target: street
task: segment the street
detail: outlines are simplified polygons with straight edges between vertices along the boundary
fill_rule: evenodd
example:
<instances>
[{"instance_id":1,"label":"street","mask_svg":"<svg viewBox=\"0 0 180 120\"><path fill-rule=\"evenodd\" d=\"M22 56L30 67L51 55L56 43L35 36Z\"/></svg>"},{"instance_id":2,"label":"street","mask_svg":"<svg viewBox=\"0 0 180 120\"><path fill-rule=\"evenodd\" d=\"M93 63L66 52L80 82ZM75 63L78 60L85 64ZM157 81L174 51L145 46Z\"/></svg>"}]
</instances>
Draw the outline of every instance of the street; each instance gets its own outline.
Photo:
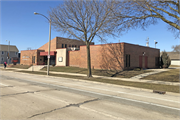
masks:
<instances>
[{"instance_id":1,"label":"street","mask_svg":"<svg viewBox=\"0 0 180 120\"><path fill-rule=\"evenodd\" d=\"M165 95L154 93L147 91L142 91L135 89L131 89L120 86L91 82L80 80L75 80L68 78L48 77L41 75L35 75L1 70L0 73L0 120L22 120L26 119L33 120L39 119L37 120L180 120L180 96L176 95L165 94Z\"/></svg>"}]
</instances>

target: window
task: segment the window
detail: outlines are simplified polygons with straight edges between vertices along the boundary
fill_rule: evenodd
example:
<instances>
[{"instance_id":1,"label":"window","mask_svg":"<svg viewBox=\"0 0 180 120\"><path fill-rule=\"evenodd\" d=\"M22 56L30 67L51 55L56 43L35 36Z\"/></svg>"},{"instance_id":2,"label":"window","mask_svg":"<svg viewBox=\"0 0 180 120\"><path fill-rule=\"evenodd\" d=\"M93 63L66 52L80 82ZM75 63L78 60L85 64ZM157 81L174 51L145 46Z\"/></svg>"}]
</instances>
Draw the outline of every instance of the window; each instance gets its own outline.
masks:
<instances>
[{"instance_id":1,"label":"window","mask_svg":"<svg viewBox=\"0 0 180 120\"><path fill-rule=\"evenodd\" d=\"M76 45L75 46L76 48Z\"/></svg>"},{"instance_id":2,"label":"window","mask_svg":"<svg viewBox=\"0 0 180 120\"><path fill-rule=\"evenodd\" d=\"M74 47L74 45L71 46Z\"/></svg>"},{"instance_id":3,"label":"window","mask_svg":"<svg viewBox=\"0 0 180 120\"><path fill-rule=\"evenodd\" d=\"M4 61L4 58L2 56L1 61Z\"/></svg>"},{"instance_id":4,"label":"window","mask_svg":"<svg viewBox=\"0 0 180 120\"><path fill-rule=\"evenodd\" d=\"M126 67L130 67L130 55L128 54L126 54Z\"/></svg>"},{"instance_id":5,"label":"window","mask_svg":"<svg viewBox=\"0 0 180 120\"><path fill-rule=\"evenodd\" d=\"M62 48L64 48L64 44L62 44Z\"/></svg>"},{"instance_id":6,"label":"window","mask_svg":"<svg viewBox=\"0 0 180 120\"><path fill-rule=\"evenodd\" d=\"M155 66L159 66L159 57L155 57Z\"/></svg>"},{"instance_id":7,"label":"window","mask_svg":"<svg viewBox=\"0 0 180 120\"><path fill-rule=\"evenodd\" d=\"M32 63L35 63L35 56L33 56L32 59Z\"/></svg>"},{"instance_id":8,"label":"window","mask_svg":"<svg viewBox=\"0 0 180 120\"><path fill-rule=\"evenodd\" d=\"M15 52L15 55L17 55L17 52Z\"/></svg>"},{"instance_id":9,"label":"window","mask_svg":"<svg viewBox=\"0 0 180 120\"><path fill-rule=\"evenodd\" d=\"M68 46L71 47L71 45Z\"/></svg>"},{"instance_id":10,"label":"window","mask_svg":"<svg viewBox=\"0 0 180 120\"><path fill-rule=\"evenodd\" d=\"M4 51L2 51L2 54L4 54Z\"/></svg>"},{"instance_id":11,"label":"window","mask_svg":"<svg viewBox=\"0 0 180 120\"><path fill-rule=\"evenodd\" d=\"M67 48L67 44L65 44L65 48Z\"/></svg>"}]
</instances>

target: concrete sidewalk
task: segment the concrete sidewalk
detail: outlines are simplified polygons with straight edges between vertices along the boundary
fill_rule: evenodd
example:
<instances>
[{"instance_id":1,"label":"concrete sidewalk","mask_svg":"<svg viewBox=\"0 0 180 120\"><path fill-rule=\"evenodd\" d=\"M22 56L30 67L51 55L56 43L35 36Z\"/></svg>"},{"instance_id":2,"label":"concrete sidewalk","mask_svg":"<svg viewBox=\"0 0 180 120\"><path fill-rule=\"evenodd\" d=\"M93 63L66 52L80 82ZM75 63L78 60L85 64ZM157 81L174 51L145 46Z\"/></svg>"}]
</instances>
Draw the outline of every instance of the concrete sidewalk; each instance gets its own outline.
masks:
<instances>
[{"instance_id":1,"label":"concrete sidewalk","mask_svg":"<svg viewBox=\"0 0 180 120\"><path fill-rule=\"evenodd\" d=\"M150 72L142 74L132 77L130 78L133 79L140 79L147 76L154 74L156 74L162 72L170 70L168 69L149 69L153 71L154 72Z\"/></svg>"},{"instance_id":2,"label":"concrete sidewalk","mask_svg":"<svg viewBox=\"0 0 180 120\"><path fill-rule=\"evenodd\" d=\"M156 84L169 85L180 86L180 83L178 82L169 82L154 80L136 79L138 78L123 78L111 77L101 76L93 75L93 77L97 78L101 78L113 80L127 81L134 82L150 83ZM48 73L57 74L62 74L69 75L78 76L82 76L84 77L88 75L84 74L73 73L61 72L55 72L51 71ZM31 71L33 70L25 69L10 68L5 68L8 69L12 69L18 71ZM168 70L161 69L161 72L163 72L163 70L166 71ZM152 73L156 74L155 73L155 72L159 73L158 71L156 71ZM47 72L45 71L37 71L40 72ZM157 70L156 68L155 70Z\"/></svg>"}]
</instances>

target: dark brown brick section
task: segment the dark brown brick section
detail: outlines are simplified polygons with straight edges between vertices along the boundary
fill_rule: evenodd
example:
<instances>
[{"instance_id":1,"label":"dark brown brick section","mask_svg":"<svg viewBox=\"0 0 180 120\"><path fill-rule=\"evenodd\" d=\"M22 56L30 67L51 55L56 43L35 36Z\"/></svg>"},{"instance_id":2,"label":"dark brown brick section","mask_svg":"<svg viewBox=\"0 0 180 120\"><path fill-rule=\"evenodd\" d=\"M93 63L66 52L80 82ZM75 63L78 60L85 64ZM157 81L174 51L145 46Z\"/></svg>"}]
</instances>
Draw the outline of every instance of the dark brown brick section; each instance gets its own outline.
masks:
<instances>
[{"instance_id":1,"label":"dark brown brick section","mask_svg":"<svg viewBox=\"0 0 180 120\"><path fill-rule=\"evenodd\" d=\"M56 51L56 49L62 48L62 47L62 43L64 47L63 48L65 48L65 43L68 49L69 45L71 48L72 46L76 47L74 46L78 47L82 45L85 45L85 42L73 39L59 37L55 37L55 38L51 40L51 44L50 51ZM48 42L39 48L37 49L48 51L48 47L49 43ZM94 45L93 41L91 44L92 45Z\"/></svg>"},{"instance_id":2,"label":"dark brown brick section","mask_svg":"<svg viewBox=\"0 0 180 120\"><path fill-rule=\"evenodd\" d=\"M139 56L142 56L143 60L142 62L143 66L141 67L145 68L145 57L149 58L148 59L147 69L148 68L157 68L157 66L155 66L155 59L156 57L160 57L160 49L151 48L149 47L136 45L127 43L124 43L125 51L124 55L129 54L130 54L130 68L139 67ZM126 57L124 56L125 59L123 60L126 61ZM143 57L143 52L145 52L144 56Z\"/></svg>"}]
</instances>

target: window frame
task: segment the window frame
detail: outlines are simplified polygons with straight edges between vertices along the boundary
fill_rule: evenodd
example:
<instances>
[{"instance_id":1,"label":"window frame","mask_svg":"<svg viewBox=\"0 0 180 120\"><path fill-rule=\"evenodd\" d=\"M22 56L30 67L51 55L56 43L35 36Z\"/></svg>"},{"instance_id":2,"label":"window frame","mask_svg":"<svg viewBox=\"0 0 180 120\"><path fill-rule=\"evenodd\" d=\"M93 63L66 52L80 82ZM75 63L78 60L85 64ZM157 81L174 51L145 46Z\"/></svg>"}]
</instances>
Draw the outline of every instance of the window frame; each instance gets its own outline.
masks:
<instances>
[{"instance_id":1,"label":"window frame","mask_svg":"<svg viewBox=\"0 0 180 120\"><path fill-rule=\"evenodd\" d=\"M126 67L130 67L130 54L126 54Z\"/></svg>"}]
</instances>

